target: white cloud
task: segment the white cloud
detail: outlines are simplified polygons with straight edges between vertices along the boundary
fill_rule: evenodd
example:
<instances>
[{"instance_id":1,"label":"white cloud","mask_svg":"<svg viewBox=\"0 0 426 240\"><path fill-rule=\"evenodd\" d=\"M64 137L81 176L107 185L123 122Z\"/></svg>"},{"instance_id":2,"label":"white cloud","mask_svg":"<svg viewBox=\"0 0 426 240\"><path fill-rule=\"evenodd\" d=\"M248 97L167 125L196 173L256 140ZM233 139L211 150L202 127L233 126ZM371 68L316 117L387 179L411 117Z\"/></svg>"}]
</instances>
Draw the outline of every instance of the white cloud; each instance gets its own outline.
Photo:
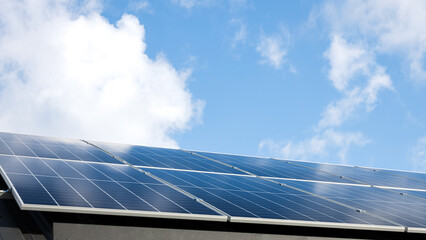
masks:
<instances>
[{"instance_id":1,"label":"white cloud","mask_svg":"<svg viewBox=\"0 0 426 240\"><path fill-rule=\"evenodd\" d=\"M413 165L414 170L417 171L426 171L426 136L419 139L418 140L416 146L413 147L410 151L410 159Z\"/></svg>"},{"instance_id":2,"label":"white cloud","mask_svg":"<svg viewBox=\"0 0 426 240\"><path fill-rule=\"evenodd\" d=\"M275 34L269 35L261 34L259 43L256 47L256 51L260 54L262 58L261 63L265 63L269 64L275 68L280 68L283 62L284 62L284 58L287 54L287 48L289 44L290 40L290 34L286 31L282 29L281 32Z\"/></svg>"},{"instance_id":3,"label":"white cloud","mask_svg":"<svg viewBox=\"0 0 426 240\"><path fill-rule=\"evenodd\" d=\"M286 158L310 158L316 156L327 156L330 152L334 152L336 157L342 161L346 161L348 151L353 146L362 146L371 141L360 132L343 132L335 129L340 127L357 112L363 109L368 112L372 111L375 107L378 97L379 92L386 89L391 90L393 89L392 83L384 68L376 63L371 52L357 44L348 43L346 40L339 36L333 36L330 47L323 55L329 60L330 68L328 76L333 85L342 95L342 99L330 103L323 112L321 118L315 127L315 135L299 142L290 141L279 144L270 140L263 142L259 145L260 149L266 148Z\"/></svg>"},{"instance_id":4,"label":"white cloud","mask_svg":"<svg viewBox=\"0 0 426 240\"><path fill-rule=\"evenodd\" d=\"M181 7L185 8L189 10L196 6L209 6L213 4L215 4L215 2L211 0L172 0L172 3L177 4Z\"/></svg>"},{"instance_id":5,"label":"white cloud","mask_svg":"<svg viewBox=\"0 0 426 240\"><path fill-rule=\"evenodd\" d=\"M286 159L297 159L314 160L319 161L320 157L328 157L328 161L337 157L341 162L345 162L347 158L347 154L350 148L354 145L359 146L363 146L369 142L370 140L364 137L362 133L358 132L340 132L333 129L326 129L326 130L299 142L288 141L281 143L271 140L264 140L259 145L260 150L266 150Z\"/></svg>"},{"instance_id":6,"label":"white cloud","mask_svg":"<svg viewBox=\"0 0 426 240\"><path fill-rule=\"evenodd\" d=\"M138 1L130 2L129 4L129 8L134 11L145 11L152 14L154 12L152 11L150 3L146 0L141 0L143 1Z\"/></svg>"},{"instance_id":7,"label":"white cloud","mask_svg":"<svg viewBox=\"0 0 426 240\"><path fill-rule=\"evenodd\" d=\"M352 1L330 2L323 7L322 15L332 27L332 32L353 38L368 39L369 43L374 50L381 53L400 54L405 58L408 63L411 79L417 83L426 84L426 73L423 65L426 52L426 13L426 2L421 0L401 1L376 0L364 1Z\"/></svg>"},{"instance_id":8,"label":"white cloud","mask_svg":"<svg viewBox=\"0 0 426 240\"><path fill-rule=\"evenodd\" d=\"M193 7L197 4L197 0L173 0L173 2L177 3L182 7L189 9Z\"/></svg>"},{"instance_id":9,"label":"white cloud","mask_svg":"<svg viewBox=\"0 0 426 240\"><path fill-rule=\"evenodd\" d=\"M346 40L339 36L334 36L332 40L330 48L326 51L325 56L329 61L330 65L329 78L332 82L334 87L344 95L341 100L329 104L323 113L323 117L318 124L319 128L340 126L343 122L350 118L357 109L363 105L368 112L374 109L377 98L378 92L385 89L393 90L393 86L389 75L386 73L384 68L376 63L372 53L358 45L348 43ZM366 83L363 87L360 83L360 78L365 80Z\"/></svg>"},{"instance_id":10,"label":"white cloud","mask_svg":"<svg viewBox=\"0 0 426 240\"><path fill-rule=\"evenodd\" d=\"M177 71L162 54L151 60L145 53L146 45L144 41L145 33L144 28L133 15L124 15L114 26L99 14L98 5L93 2L89 5L82 4L76 11L77 2L43 0L35 1L0 1L0 80L0 130L46 135L165 146L177 146L176 142L170 137L170 133L188 129L191 123L202 111L203 103L192 98L185 83L191 71Z\"/></svg>"},{"instance_id":11,"label":"white cloud","mask_svg":"<svg viewBox=\"0 0 426 240\"><path fill-rule=\"evenodd\" d=\"M234 48L240 43L245 43L247 36L247 27L242 20L238 19L232 19L230 23L233 25L235 25L237 28L232 39L231 45L233 49Z\"/></svg>"},{"instance_id":12,"label":"white cloud","mask_svg":"<svg viewBox=\"0 0 426 240\"><path fill-rule=\"evenodd\" d=\"M333 36L331 46L327 52L326 50L325 56L329 59L331 67L329 74L329 78L332 82L335 88L340 91L345 90L349 82L354 75L358 73L368 73L368 65L372 63L371 57L361 46L351 45L346 40L339 36Z\"/></svg>"}]
</instances>

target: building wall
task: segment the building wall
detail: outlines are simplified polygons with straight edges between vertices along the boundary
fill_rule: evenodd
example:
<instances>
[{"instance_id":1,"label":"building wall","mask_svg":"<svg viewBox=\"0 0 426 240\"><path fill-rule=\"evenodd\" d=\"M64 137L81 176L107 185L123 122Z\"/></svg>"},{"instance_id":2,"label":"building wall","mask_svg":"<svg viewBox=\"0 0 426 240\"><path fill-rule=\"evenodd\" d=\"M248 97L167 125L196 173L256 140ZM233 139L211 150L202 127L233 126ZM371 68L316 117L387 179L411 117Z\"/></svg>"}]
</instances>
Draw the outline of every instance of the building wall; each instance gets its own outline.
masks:
<instances>
[{"instance_id":1,"label":"building wall","mask_svg":"<svg viewBox=\"0 0 426 240\"><path fill-rule=\"evenodd\" d=\"M65 223L54 223L53 228L54 240L68 240L91 239L116 240L116 239L131 240L135 239L152 240L211 240L215 239L226 240L299 240L313 240L336 239L344 239L342 238L306 236L284 235L261 233L249 233L235 232L215 231L201 230L179 229L158 228L144 227L118 226L100 225ZM355 240L355 238L343 238L346 240Z\"/></svg>"}]
</instances>

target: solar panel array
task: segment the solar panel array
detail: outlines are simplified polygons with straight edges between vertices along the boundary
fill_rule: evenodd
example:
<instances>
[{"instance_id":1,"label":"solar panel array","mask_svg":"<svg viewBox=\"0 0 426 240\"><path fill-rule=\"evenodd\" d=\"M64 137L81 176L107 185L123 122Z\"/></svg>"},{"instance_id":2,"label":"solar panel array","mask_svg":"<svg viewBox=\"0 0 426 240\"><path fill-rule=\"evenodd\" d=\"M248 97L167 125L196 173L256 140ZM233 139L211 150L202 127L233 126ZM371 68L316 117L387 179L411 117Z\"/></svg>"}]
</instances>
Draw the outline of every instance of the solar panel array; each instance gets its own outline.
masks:
<instances>
[{"instance_id":1,"label":"solar panel array","mask_svg":"<svg viewBox=\"0 0 426 240\"><path fill-rule=\"evenodd\" d=\"M7 133L0 133L0 173L10 188L19 206L24 210L32 210L138 216L268 224L375 230L426 233L426 174L420 173L274 159L182 150L53 138Z\"/></svg>"}]
</instances>

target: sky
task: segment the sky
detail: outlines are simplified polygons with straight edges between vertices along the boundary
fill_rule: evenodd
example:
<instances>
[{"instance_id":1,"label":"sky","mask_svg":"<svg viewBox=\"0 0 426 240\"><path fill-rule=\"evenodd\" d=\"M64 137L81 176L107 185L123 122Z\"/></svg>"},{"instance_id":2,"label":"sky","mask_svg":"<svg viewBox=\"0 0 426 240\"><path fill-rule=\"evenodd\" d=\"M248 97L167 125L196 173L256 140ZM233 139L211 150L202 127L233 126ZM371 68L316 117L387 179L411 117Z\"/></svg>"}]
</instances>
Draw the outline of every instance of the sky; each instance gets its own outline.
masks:
<instances>
[{"instance_id":1,"label":"sky","mask_svg":"<svg viewBox=\"0 0 426 240\"><path fill-rule=\"evenodd\" d=\"M73 138L279 158L418 171L426 172L426 1L340 1L166 0L162 1L144 0L117 1L106 0L0 0L0 131L59 137Z\"/></svg>"}]
</instances>

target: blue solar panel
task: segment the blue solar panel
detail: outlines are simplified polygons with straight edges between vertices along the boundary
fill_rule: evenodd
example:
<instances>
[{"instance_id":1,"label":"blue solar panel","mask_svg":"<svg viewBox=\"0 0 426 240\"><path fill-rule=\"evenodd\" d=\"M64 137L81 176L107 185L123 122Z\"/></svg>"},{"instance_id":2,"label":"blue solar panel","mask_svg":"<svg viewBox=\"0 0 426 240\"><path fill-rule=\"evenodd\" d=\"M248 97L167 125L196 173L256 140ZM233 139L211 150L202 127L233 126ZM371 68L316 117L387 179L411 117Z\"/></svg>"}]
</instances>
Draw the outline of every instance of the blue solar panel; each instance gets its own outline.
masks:
<instances>
[{"instance_id":1,"label":"blue solar panel","mask_svg":"<svg viewBox=\"0 0 426 240\"><path fill-rule=\"evenodd\" d=\"M402 195L395 191L391 191L372 187L356 186L345 185L316 182L310 182L290 181L284 181L288 185L332 199L337 201L378 215L404 226L411 227L426 227L426 201L410 197L406 195Z\"/></svg>"},{"instance_id":2,"label":"blue solar panel","mask_svg":"<svg viewBox=\"0 0 426 240\"><path fill-rule=\"evenodd\" d=\"M201 152L193 152L196 154L225 163L246 171L256 175L269 177L286 178L300 179L320 181L355 183L355 182L347 179L343 179L336 175L315 170L307 168L300 166L288 164L285 161L267 158L253 157L243 156L224 154Z\"/></svg>"},{"instance_id":3,"label":"blue solar panel","mask_svg":"<svg viewBox=\"0 0 426 240\"><path fill-rule=\"evenodd\" d=\"M412 180L417 181L422 183L426 183L426 173L415 172L401 171L392 170L382 169L375 169L363 167L360 168L367 170L374 171L391 175L398 176L411 179Z\"/></svg>"},{"instance_id":4,"label":"blue solar panel","mask_svg":"<svg viewBox=\"0 0 426 240\"><path fill-rule=\"evenodd\" d=\"M187 191L222 210L233 217L245 217L271 219L285 219L309 221L318 221L348 223L388 225L395 225L391 222L365 213L356 212L355 210L297 190L279 185L256 177L204 173L156 169L144 169L147 171Z\"/></svg>"},{"instance_id":5,"label":"blue solar panel","mask_svg":"<svg viewBox=\"0 0 426 240\"><path fill-rule=\"evenodd\" d=\"M162 168L167 168L202 171L218 172L242 174L242 172L225 165L185 151L176 149L171 149L139 146L119 144L101 143L95 142L96 145L121 158L131 164L137 166L146 166Z\"/></svg>"},{"instance_id":6,"label":"blue solar panel","mask_svg":"<svg viewBox=\"0 0 426 240\"><path fill-rule=\"evenodd\" d=\"M403 188L426 189L426 182L423 182L395 175L388 174L376 171L372 171L368 169L340 165L324 164L308 162L290 161L286 161L293 165L303 166L310 169L318 170L339 175L353 180L360 183L379 186L398 187Z\"/></svg>"},{"instance_id":7,"label":"blue solar panel","mask_svg":"<svg viewBox=\"0 0 426 240\"><path fill-rule=\"evenodd\" d=\"M73 161L67 161L56 159L42 159L30 157L18 157L1 155L0 160L0 165L16 192L20 196L23 206L30 204L41 205L46 205L60 209L64 207L76 207L85 208L89 211L96 208L122 210L128 210L190 214L219 215L218 213L187 196L143 173L126 165L119 165Z\"/></svg>"},{"instance_id":8,"label":"blue solar panel","mask_svg":"<svg viewBox=\"0 0 426 240\"><path fill-rule=\"evenodd\" d=\"M87 144L79 140L69 140L26 135L6 133L0 133L0 154L34 157L75 160L95 162L118 163L122 163L103 151L97 148Z\"/></svg>"}]
</instances>

